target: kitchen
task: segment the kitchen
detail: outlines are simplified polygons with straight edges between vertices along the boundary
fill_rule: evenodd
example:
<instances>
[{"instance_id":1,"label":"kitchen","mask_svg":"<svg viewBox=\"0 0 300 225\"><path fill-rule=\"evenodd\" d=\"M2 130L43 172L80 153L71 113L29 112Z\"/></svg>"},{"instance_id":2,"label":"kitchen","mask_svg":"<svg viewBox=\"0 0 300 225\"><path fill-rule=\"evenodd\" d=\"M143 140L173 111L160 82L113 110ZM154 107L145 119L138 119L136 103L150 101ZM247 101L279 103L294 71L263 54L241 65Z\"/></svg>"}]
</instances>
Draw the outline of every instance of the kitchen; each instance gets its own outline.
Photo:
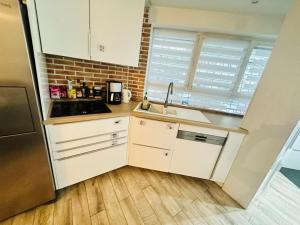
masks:
<instances>
[{"instance_id":1,"label":"kitchen","mask_svg":"<svg viewBox=\"0 0 300 225\"><path fill-rule=\"evenodd\" d=\"M0 134L1 155L0 218L4 224L220 224L257 224L258 219L265 216L253 211L250 203L299 118L299 104L291 100L297 97L297 70L294 65L299 54L290 46L297 46L300 41L292 39L297 33L290 28L299 17L296 13L300 6L297 2L289 9L292 1L272 7L270 2L250 1L240 5L234 0L227 6L221 3L209 5L192 1L185 3L154 0L150 1L132 0L126 2L101 0L79 1L1 0L0 28L3 35L0 84L1 127ZM289 66L291 74L283 81L279 67ZM240 215L230 213L230 206ZM266 217L265 224L270 224L271 219ZM276 100L286 107L268 100ZM280 57L287 50L284 58Z\"/></svg>"}]
</instances>

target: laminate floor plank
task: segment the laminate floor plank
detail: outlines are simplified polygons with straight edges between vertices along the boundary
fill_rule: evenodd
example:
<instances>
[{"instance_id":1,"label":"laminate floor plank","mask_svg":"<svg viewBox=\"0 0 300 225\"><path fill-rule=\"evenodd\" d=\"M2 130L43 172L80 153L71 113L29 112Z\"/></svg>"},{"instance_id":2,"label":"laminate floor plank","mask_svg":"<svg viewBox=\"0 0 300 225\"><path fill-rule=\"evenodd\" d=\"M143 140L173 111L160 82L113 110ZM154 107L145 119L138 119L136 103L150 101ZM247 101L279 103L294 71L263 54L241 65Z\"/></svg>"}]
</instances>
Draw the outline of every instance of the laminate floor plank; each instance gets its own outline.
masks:
<instances>
[{"instance_id":1,"label":"laminate floor plank","mask_svg":"<svg viewBox=\"0 0 300 225\"><path fill-rule=\"evenodd\" d=\"M159 196L155 191L152 186L146 187L143 191L147 199L154 210L159 219L162 224L163 225L172 225L177 224L174 219L169 212L165 207L162 202Z\"/></svg>"},{"instance_id":2,"label":"laminate floor plank","mask_svg":"<svg viewBox=\"0 0 300 225\"><path fill-rule=\"evenodd\" d=\"M123 225L182 225L296 225L300 224L300 189L280 173L276 174L266 189L245 209L240 206L216 184L211 181L127 166L71 186L58 191L56 202L43 205L0 222L0 225Z\"/></svg>"},{"instance_id":3,"label":"laminate floor plank","mask_svg":"<svg viewBox=\"0 0 300 225\"><path fill-rule=\"evenodd\" d=\"M157 173L149 170L148 170L144 172L144 173L147 179L158 195L161 200L162 203L172 216L174 216L181 211L181 209L179 205L177 203L175 199L172 195L168 193L167 189L165 188L164 187L161 182L164 180L161 180Z\"/></svg>"},{"instance_id":4,"label":"laminate floor plank","mask_svg":"<svg viewBox=\"0 0 300 225\"><path fill-rule=\"evenodd\" d=\"M84 224L87 225L91 225L91 221L88 204L87 196L85 186L83 182L76 185L74 186L71 193L72 207L72 211L73 225L80 225Z\"/></svg>"},{"instance_id":5,"label":"laminate floor plank","mask_svg":"<svg viewBox=\"0 0 300 225\"><path fill-rule=\"evenodd\" d=\"M122 210L120 206L120 204L115 193L115 191L111 182L109 175L107 173L97 177L99 187L100 187L102 193L106 211L110 224L115 225L113 224L123 225L127 225L127 223Z\"/></svg>"},{"instance_id":6,"label":"laminate floor plank","mask_svg":"<svg viewBox=\"0 0 300 225\"><path fill-rule=\"evenodd\" d=\"M54 223L53 219L55 218L53 217L54 211L54 204L48 204L50 205L45 205L38 207L35 211L34 221L34 225L53 225Z\"/></svg>"},{"instance_id":7,"label":"laminate floor plank","mask_svg":"<svg viewBox=\"0 0 300 225\"><path fill-rule=\"evenodd\" d=\"M131 169L128 168L130 167L125 167L118 171L119 172L123 179L132 198L136 206L136 207L140 214L142 218L145 225L159 225L160 223L154 211L145 197L145 196L140 185L137 184L134 176L132 176Z\"/></svg>"},{"instance_id":8,"label":"laminate floor plank","mask_svg":"<svg viewBox=\"0 0 300 225\"><path fill-rule=\"evenodd\" d=\"M127 189L126 185L123 180L122 178L117 171L112 171L108 173L111 180L111 182L113 186L118 199L120 201L128 197L129 197L129 193Z\"/></svg>"},{"instance_id":9,"label":"laminate floor plank","mask_svg":"<svg viewBox=\"0 0 300 225\"><path fill-rule=\"evenodd\" d=\"M120 201L120 204L126 219L128 224L131 225L144 225L143 221L133 201L130 196Z\"/></svg>"},{"instance_id":10,"label":"laminate floor plank","mask_svg":"<svg viewBox=\"0 0 300 225\"><path fill-rule=\"evenodd\" d=\"M102 210L102 211L96 214L91 217L92 223L92 225L110 225L107 215L107 214L105 210Z\"/></svg>"},{"instance_id":11,"label":"laminate floor plank","mask_svg":"<svg viewBox=\"0 0 300 225\"><path fill-rule=\"evenodd\" d=\"M105 209L104 206L104 204L102 194L96 178L92 178L85 181L84 182L86 190L89 207L90 215L92 216L100 212Z\"/></svg>"}]
</instances>

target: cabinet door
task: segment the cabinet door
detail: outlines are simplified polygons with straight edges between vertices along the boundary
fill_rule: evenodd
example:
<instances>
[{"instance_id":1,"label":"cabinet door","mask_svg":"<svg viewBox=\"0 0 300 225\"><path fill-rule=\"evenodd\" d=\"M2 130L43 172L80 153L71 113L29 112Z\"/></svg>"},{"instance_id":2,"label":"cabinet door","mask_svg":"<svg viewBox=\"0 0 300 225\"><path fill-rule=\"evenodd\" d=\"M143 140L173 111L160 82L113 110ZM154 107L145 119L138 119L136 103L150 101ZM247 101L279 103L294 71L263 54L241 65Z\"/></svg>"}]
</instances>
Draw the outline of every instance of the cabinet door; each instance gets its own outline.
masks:
<instances>
[{"instance_id":1,"label":"cabinet door","mask_svg":"<svg viewBox=\"0 0 300 225\"><path fill-rule=\"evenodd\" d=\"M110 63L133 66L138 66L139 55L141 39L142 28L145 0L129 0L125 1L115 0L90 0L90 15L91 37L91 58L94 60Z\"/></svg>"},{"instance_id":2,"label":"cabinet door","mask_svg":"<svg viewBox=\"0 0 300 225\"><path fill-rule=\"evenodd\" d=\"M169 171L172 154L172 151L155 148L144 146L132 144L130 148L129 159L129 165L139 167L156 170L167 172Z\"/></svg>"},{"instance_id":3,"label":"cabinet door","mask_svg":"<svg viewBox=\"0 0 300 225\"><path fill-rule=\"evenodd\" d=\"M133 144L137 144L154 147L165 149L173 149L175 142L178 129L178 124L158 121L146 119L135 117L131 118L131 141Z\"/></svg>"},{"instance_id":4,"label":"cabinet door","mask_svg":"<svg viewBox=\"0 0 300 225\"><path fill-rule=\"evenodd\" d=\"M217 145L209 144L193 141L184 140L180 139L176 139L176 146L174 150L171 165L171 172L184 175L196 177L200 178L209 179L212 173L222 147Z\"/></svg>"},{"instance_id":5,"label":"cabinet door","mask_svg":"<svg viewBox=\"0 0 300 225\"><path fill-rule=\"evenodd\" d=\"M42 46L42 51L46 53L85 59L90 59L89 36L89 1L81 0L36 0L36 6Z\"/></svg>"}]
</instances>

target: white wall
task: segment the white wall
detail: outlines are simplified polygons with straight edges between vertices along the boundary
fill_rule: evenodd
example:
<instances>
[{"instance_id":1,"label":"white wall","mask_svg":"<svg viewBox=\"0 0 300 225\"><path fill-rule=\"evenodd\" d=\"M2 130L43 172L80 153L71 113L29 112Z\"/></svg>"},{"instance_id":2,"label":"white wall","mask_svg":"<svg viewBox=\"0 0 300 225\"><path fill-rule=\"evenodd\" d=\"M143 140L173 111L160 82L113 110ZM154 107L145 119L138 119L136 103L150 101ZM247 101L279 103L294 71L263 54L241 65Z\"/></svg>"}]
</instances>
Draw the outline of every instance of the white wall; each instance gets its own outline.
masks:
<instances>
[{"instance_id":1,"label":"white wall","mask_svg":"<svg viewBox=\"0 0 300 225\"><path fill-rule=\"evenodd\" d=\"M153 26L159 27L183 29L210 32L218 32L230 34L238 34L262 37L269 37L273 38L277 36L282 25L282 17L277 17L239 14L223 12L199 10L176 8L162 7L152 6L150 12L150 19Z\"/></svg>"},{"instance_id":2,"label":"white wall","mask_svg":"<svg viewBox=\"0 0 300 225\"><path fill-rule=\"evenodd\" d=\"M300 31L299 27L300 17L300 1L297 0L283 23L282 29L275 44L272 55L263 76L256 93L243 122L242 127L249 130L249 134L245 139L223 187L224 190L243 206L247 207L267 174L295 125L300 118Z\"/></svg>"}]
</instances>

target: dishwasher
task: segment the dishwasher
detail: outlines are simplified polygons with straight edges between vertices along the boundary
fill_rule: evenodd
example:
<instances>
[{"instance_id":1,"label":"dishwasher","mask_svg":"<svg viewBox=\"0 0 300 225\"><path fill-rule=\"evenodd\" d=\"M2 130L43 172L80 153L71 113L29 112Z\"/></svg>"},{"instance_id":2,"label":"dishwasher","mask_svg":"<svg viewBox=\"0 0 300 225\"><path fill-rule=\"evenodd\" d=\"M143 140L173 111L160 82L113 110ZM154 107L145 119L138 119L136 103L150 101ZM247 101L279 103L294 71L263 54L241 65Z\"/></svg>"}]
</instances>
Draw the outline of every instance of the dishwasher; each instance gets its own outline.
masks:
<instances>
[{"instance_id":1,"label":"dishwasher","mask_svg":"<svg viewBox=\"0 0 300 225\"><path fill-rule=\"evenodd\" d=\"M177 135L176 142L172 158L171 166L170 170L174 173L195 177L206 179L210 179L222 149L225 144L228 135L228 131L209 129L211 128L205 128L186 125L184 126L180 125Z\"/></svg>"}]
</instances>

